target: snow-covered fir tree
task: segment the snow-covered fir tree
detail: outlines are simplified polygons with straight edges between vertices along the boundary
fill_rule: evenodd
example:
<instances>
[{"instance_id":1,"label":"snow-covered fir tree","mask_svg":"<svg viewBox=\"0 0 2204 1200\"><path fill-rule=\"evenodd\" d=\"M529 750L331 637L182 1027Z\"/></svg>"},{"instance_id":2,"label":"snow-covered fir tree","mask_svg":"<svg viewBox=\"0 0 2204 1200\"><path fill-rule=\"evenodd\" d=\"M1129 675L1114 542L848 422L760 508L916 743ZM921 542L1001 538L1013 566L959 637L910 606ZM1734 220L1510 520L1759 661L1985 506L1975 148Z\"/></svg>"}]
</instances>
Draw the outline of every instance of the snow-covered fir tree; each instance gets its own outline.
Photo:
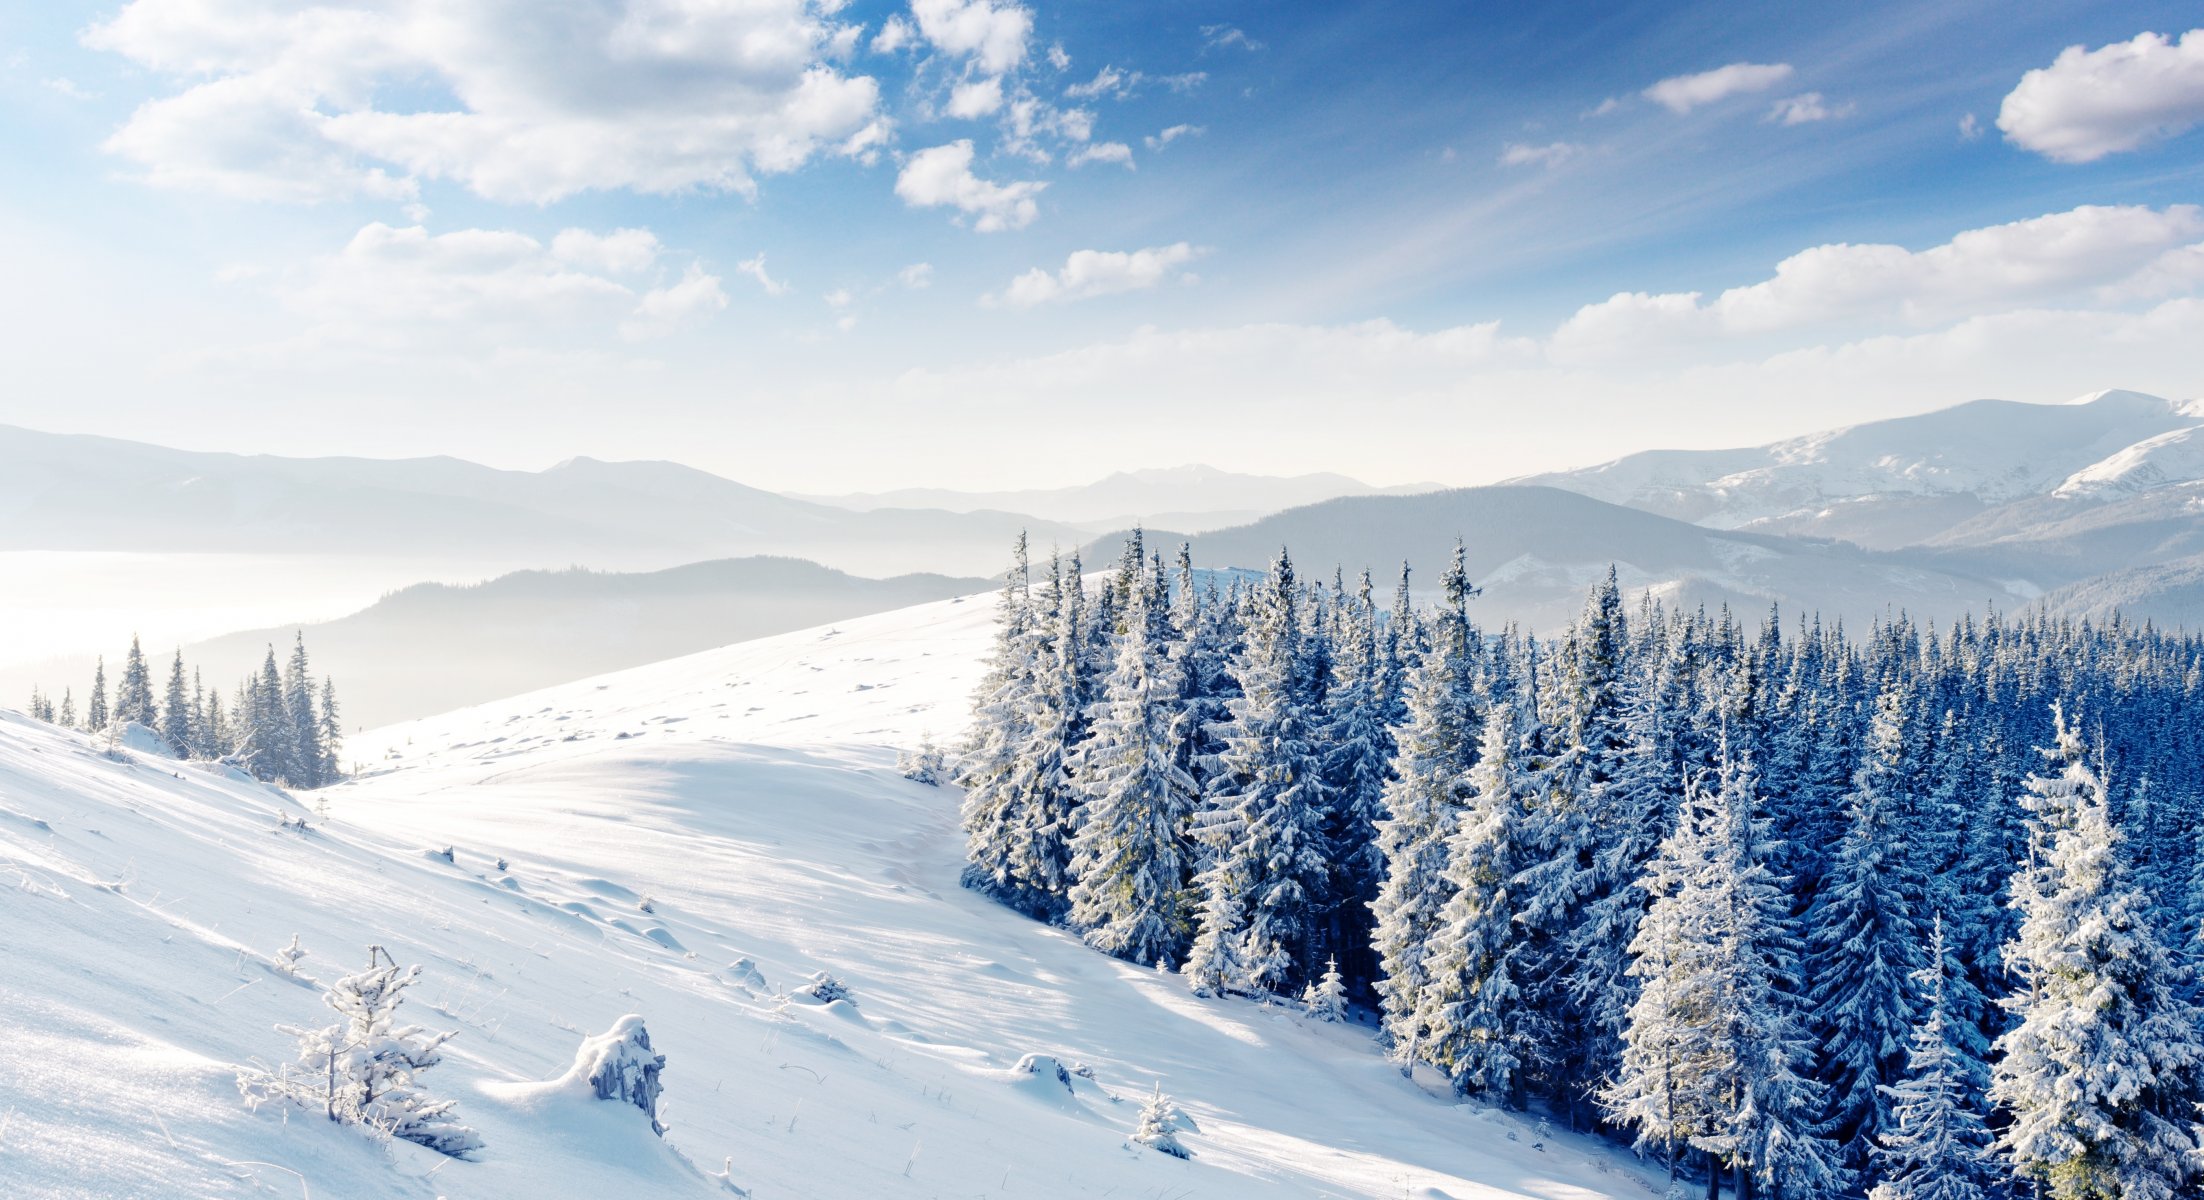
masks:
<instances>
[{"instance_id":1,"label":"snow-covered fir tree","mask_svg":"<svg viewBox=\"0 0 2204 1200\"><path fill-rule=\"evenodd\" d=\"M1327 959L1325 972L1319 979L1308 986L1302 997L1305 1014L1313 1019L1329 1023L1343 1022L1348 1018L1348 997L1345 982L1338 968L1337 960Z\"/></svg>"},{"instance_id":2,"label":"snow-covered fir tree","mask_svg":"<svg viewBox=\"0 0 2204 1200\"><path fill-rule=\"evenodd\" d=\"M1810 1001L1820 1039L1819 1076L1830 1088L1825 1130L1842 1145L1848 1170L1868 1172L1860 1182L1872 1185L1874 1151L1891 1118L1886 1090L1904 1071L1906 1040L1915 1020L1912 979L1922 970L1928 939L1923 923L1926 882L1922 869L1926 855L1917 821L1926 798L1916 793L1918 778L1909 726L1909 690L1895 681L1883 689L1851 794L1845 799L1850 819L1808 914Z\"/></svg>"},{"instance_id":3,"label":"snow-covered fir tree","mask_svg":"<svg viewBox=\"0 0 2204 1200\"><path fill-rule=\"evenodd\" d=\"M1183 1120L1171 1098L1162 1093L1159 1082L1138 1116L1132 1141L1179 1159L1190 1159L1191 1153L1179 1139L1178 1132Z\"/></svg>"},{"instance_id":4,"label":"snow-covered fir tree","mask_svg":"<svg viewBox=\"0 0 2204 1200\"><path fill-rule=\"evenodd\" d=\"M1422 963L1425 976L1412 1019L1417 1032L1413 1055L1444 1073L1456 1089L1520 1107L1522 1082L1542 1051L1543 1015L1527 1001L1522 984L1533 943L1521 933L1522 908L1516 894L1526 821L1550 782L1550 763L1541 757L1529 721L1520 714L1532 703L1528 696L1502 694L1491 699L1481 742L1483 756L1468 774L1468 795L1456 829L1448 841L1445 878L1450 894Z\"/></svg>"},{"instance_id":5,"label":"snow-covered fir tree","mask_svg":"<svg viewBox=\"0 0 2204 1200\"><path fill-rule=\"evenodd\" d=\"M2004 958L2019 978L2019 990L2003 1002L2019 1023L1998 1040L1990 1095L2012 1118L1997 1143L2019 1174L2040 1182L2051 1200L2164 1200L2188 1194L2198 1172L2198 1103L2204 1100L2204 1041L2197 1008L2183 994L2183 973L2155 936L2153 906L2130 882L2100 771L2090 764L2079 731L2057 710L2049 773L2030 776L2023 803L2034 820L2031 860L2016 873L2013 890L2022 923Z\"/></svg>"},{"instance_id":6,"label":"snow-covered fir tree","mask_svg":"<svg viewBox=\"0 0 2204 1200\"><path fill-rule=\"evenodd\" d=\"M1080 754L1080 781L1085 794L1078 833L1073 837L1069 922L1092 945L1112 955L1147 964L1175 964L1183 957L1192 926L1190 884L1194 856L1188 829L1200 796L1180 757L1185 736L1178 666L1170 655L1170 622L1161 578L1145 574L1128 581L1118 657L1105 685L1102 712Z\"/></svg>"},{"instance_id":7,"label":"snow-covered fir tree","mask_svg":"<svg viewBox=\"0 0 2204 1200\"><path fill-rule=\"evenodd\" d=\"M418 1144L447 1155L463 1158L484 1146L481 1136L454 1116L455 1101L431 1099L417 1077L442 1061L442 1048L454 1033L432 1033L420 1026L403 1023L396 1014L406 989L419 980L420 967L402 968L379 946L370 948L369 965L330 984L322 999L341 1019L334 1025L312 1028L285 1026L278 1029L299 1039L295 1059L270 1071L250 1070L240 1073L239 1086L250 1104L279 1099L322 1114L333 1123L362 1125L380 1134Z\"/></svg>"},{"instance_id":8,"label":"snow-covered fir tree","mask_svg":"<svg viewBox=\"0 0 2204 1200\"><path fill-rule=\"evenodd\" d=\"M1238 892L1240 978L1223 981L1227 991L1295 993L1310 976L1321 945L1331 868L1325 835L1330 813L1314 739L1321 724L1312 697L1296 580L1290 559L1281 553L1260 591L1245 648L1233 666L1242 694L1229 703L1232 719L1196 828L1213 853L1209 875ZM1206 904L1200 920L1212 919Z\"/></svg>"},{"instance_id":9,"label":"snow-covered fir tree","mask_svg":"<svg viewBox=\"0 0 2204 1200\"><path fill-rule=\"evenodd\" d=\"M1869 1191L1870 1200L1984 1200L1991 1182L1987 1149L1989 1139L1982 1116L1973 1107L1964 1059L1954 1047L1946 1012L1946 953L1941 916L1933 920L1926 965L1914 977L1926 993L1920 997L1923 1015L1911 1033L1904 1078L1882 1089L1891 1106L1890 1121L1880 1133L1873 1164L1879 1180Z\"/></svg>"},{"instance_id":10,"label":"snow-covered fir tree","mask_svg":"<svg viewBox=\"0 0 2204 1200\"><path fill-rule=\"evenodd\" d=\"M1476 763L1482 716L1475 699L1481 671L1481 644L1468 618L1467 602L1475 592L1468 580L1464 553L1459 546L1443 579L1445 599L1431 616L1428 642L1408 680L1408 719L1395 735L1398 748L1391 780L1382 795L1388 814L1378 827L1377 846L1385 862L1385 879L1373 906L1373 949L1381 971L1375 986L1381 1003L1382 1025L1396 1060L1405 1068L1416 1060L1416 1005L1427 978L1423 962L1449 896L1445 879L1448 850L1468 788L1467 772Z\"/></svg>"}]
</instances>

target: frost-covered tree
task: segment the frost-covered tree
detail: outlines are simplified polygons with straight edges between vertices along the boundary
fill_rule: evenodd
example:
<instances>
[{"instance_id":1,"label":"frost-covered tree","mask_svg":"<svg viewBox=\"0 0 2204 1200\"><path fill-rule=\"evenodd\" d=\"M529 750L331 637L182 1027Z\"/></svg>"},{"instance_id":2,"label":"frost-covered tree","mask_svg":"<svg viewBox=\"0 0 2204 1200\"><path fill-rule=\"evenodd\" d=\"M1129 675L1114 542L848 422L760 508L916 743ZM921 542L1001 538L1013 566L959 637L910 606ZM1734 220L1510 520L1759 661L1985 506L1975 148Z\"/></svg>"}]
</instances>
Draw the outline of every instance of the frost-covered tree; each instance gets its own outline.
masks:
<instances>
[{"instance_id":1,"label":"frost-covered tree","mask_svg":"<svg viewBox=\"0 0 2204 1200\"><path fill-rule=\"evenodd\" d=\"M2128 879L2102 776L2088 761L2079 731L2054 707L2054 744L2046 753L2052 773L2029 776L2022 802L2034 821L2030 861L2013 879L2021 927L2004 956L2022 988L2003 1002L2019 1023L1997 1041L1990 1096L2012 1117L1997 1143L2019 1174L2040 1181L2051 1200L2163 1200L2188 1194L2197 1174L2199 1101L2204 1099L2204 1046L2197 1008L2182 996L2183 973L2154 934L2151 903Z\"/></svg>"},{"instance_id":2,"label":"frost-covered tree","mask_svg":"<svg viewBox=\"0 0 2204 1200\"><path fill-rule=\"evenodd\" d=\"M124 671L118 685L113 719L138 724L150 729L157 729L159 724L150 669L137 637L133 636Z\"/></svg>"},{"instance_id":3,"label":"frost-covered tree","mask_svg":"<svg viewBox=\"0 0 2204 1200\"><path fill-rule=\"evenodd\" d=\"M1376 986L1381 1004L1383 1027L1396 1061L1406 1068L1416 1060L1415 1008L1427 978L1423 961L1450 894L1445 879L1448 849L1468 787L1467 773L1477 758L1477 735L1484 719L1475 700L1480 666L1480 643L1467 615L1467 601L1476 591L1468 581L1464 551L1458 546L1443 582L1445 599L1431 618L1430 643L1409 676L1408 722L1395 733L1398 747L1391 779L1383 794L1387 815L1378 827L1377 846L1385 862L1385 878L1373 906L1373 949L1382 971Z\"/></svg>"},{"instance_id":4,"label":"frost-covered tree","mask_svg":"<svg viewBox=\"0 0 2204 1200\"><path fill-rule=\"evenodd\" d=\"M1874 1164L1880 1180L1869 1191L1870 1200L1984 1200L1990 1180L1987 1165L1988 1134L1981 1116L1972 1106L1965 1063L1953 1046L1946 1016L1946 978L1943 924L1940 915L1933 923L1927 964L1914 977L1926 989L1922 1001L1923 1016L1912 1032L1904 1079L1883 1089L1891 1105L1891 1119L1879 1135Z\"/></svg>"},{"instance_id":5,"label":"frost-covered tree","mask_svg":"<svg viewBox=\"0 0 2204 1200\"><path fill-rule=\"evenodd\" d=\"M202 753L196 734L183 660L179 649L174 657L161 711L160 731L181 756L195 757Z\"/></svg>"},{"instance_id":6,"label":"frost-covered tree","mask_svg":"<svg viewBox=\"0 0 2204 1200\"><path fill-rule=\"evenodd\" d=\"M1845 800L1850 819L1808 915L1810 1003L1820 1035L1819 1076L1829 1087L1826 1130L1843 1148L1847 1169L1867 1172L1860 1182L1872 1185L1874 1151L1891 1118L1886 1090L1905 1070L1906 1040L1915 1021L1912 980L1922 969L1927 940L1921 910L1926 890L1917 815L1926 799L1915 792L1917 776L1909 735L1908 690L1896 684L1883 688L1851 792Z\"/></svg>"},{"instance_id":7,"label":"frost-covered tree","mask_svg":"<svg viewBox=\"0 0 2204 1200\"><path fill-rule=\"evenodd\" d=\"M1468 797L1449 845L1445 877L1450 895L1424 959L1425 982L1417 998L1415 1057L1443 1072L1458 1092L1483 1095L1512 1106L1521 1106L1521 1083L1541 1052L1542 1015L1528 1002L1521 984L1530 943L1520 932L1521 906L1516 894L1527 814L1540 802L1551 764L1540 757L1523 711L1528 697L1503 697L1490 704L1481 742L1482 756L1468 774Z\"/></svg>"},{"instance_id":8,"label":"frost-covered tree","mask_svg":"<svg viewBox=\"0 0 2204 1200\"><path fill-rule=\"evenodd\" d=\"M1329 821L1329 805L1315 744L1319 713L1312 697L1295 575L1290 559L1282 552L1261 590L1245 648L1234 667L1243 694L1230 703L1232 719L1197 829L1213 854L1209 873L1240 891L1238 906L1243 924L1239 956L1244 978L1225 981L1229 991L1294 993L1312 975L1324 928L1330 868L1325 832Z\"/></svg>"},{"instance_id":9,"label":"frost-covered tree","mask_svg":"<svg viewBox=\"0 0 2204 1200\"><path fill-rule=\"evenodd\" d=\"M966 789L960 812L968 851L963 883L1022 909L1021 897L1027 886L1014 871L1015 832L1022 821L1032 781L1021 754L1030 741L1038 655L1042 644L1032 607L1026 537L1022 532L1015 543L1014 562L999 598L992 654L974 697L974 712L956 780Z\"/></svg>"},{"instance_id":10,"label":"frost-covered tree","mask_svg":"<svg viewBox=\"0 0 2204 1200\"><path fill-rule=\"evenodd\" d=\"M110 718L103 656L96 659L94 680L87 704L85 728L90 732L99 733L105 730Z\"/></svg>"},{"instance_id":11,"label":"frost-covered tree","mask_svg":"<svg viewBox=\"0 0 2204 1200\"><path fill-rule=\"evenodd\" d=\"M1335 959L1328 959L1324 974L1306 989L1302 997L1305 1014L1313 1019L1329 1023L1346 1021L1348 1014L1348 1000L1346 986Z\"/></svg>"},{"instance_id":12,"label":"frost-covered tree","mask_svg":"<svg viewBox=\"0 0 2204 1200\"><path fill-rule=\"evenodd\" d=\"M1085 794L1078 833L1073 837L1069 921L1092 946L1139 963L1171 964L1183 957L1192 924L1189 887L1194 860L1189 827L1199 798L1195 782L1180 763L1184 735L1178 667L1169 654L1169 621L1162 592L1143 577L1130 580L1117 660L1106 684L1101 716L1080 754L1080 779Z\"/></svg>"},{"instance_id":13,"label":"frost-covered tree","mask_svg":"<svg viewBox=\"0 0 2204 1200\"><path fill-rule=\"evenodd\" d=\"M1132 1140L1173 1157L1187 1160L1192 1154L1178 1138L1178 1129L1185 1122L1172 1100L1160 1090L1160 1081L1140 1112Z\"/></svg>"},{"instance_id":14,"label":"frost-covered tree","mask_svg":"<svg viewBox=\"0 0 2204 1200\"><path fill-rule=\"evenodd\" d=\"M397 1013L405 990L419 979L419 966L401 969L380 946L371 947L368 967L333 982L322 999L341 1018L335 1025L313 1028L279 1026L279 1030L299 1038L295 1060L270 1071L241 1071L238 1085L250 1105L277 1099L322 1112L331 1122L362 1125L383 1135L416 1143L446 1155L463 1158L484 1146L479 1134L453 1117L454 1102L430 1098L416 1077L442 1060L442 1046L454 1035L400 1022Z\"/></svg>"},{"instance_id":15,"label":"frost-covered tree","mask_svg":"<svg viewBox=\"0 0 2204 1200\"><path fill-rule=\"evenodd\" d=\"M1367 961L1371 927L1371 907L1384 880L1385 862L1377 843L1377 827L1385 816L1384 790L1390 779L1396 747L1385 717L1391 705L1385 691L1393 672L1388 639L1380 635L1369 575L1365 571L1356 594L1342 606L1333 665L1333 681L1325 699L1323 770L1331 798L1332 828L1327 831L1334 869L1331 943L1361 979L1373 974L1374 964Z\"/></svg>"}]
</instances>

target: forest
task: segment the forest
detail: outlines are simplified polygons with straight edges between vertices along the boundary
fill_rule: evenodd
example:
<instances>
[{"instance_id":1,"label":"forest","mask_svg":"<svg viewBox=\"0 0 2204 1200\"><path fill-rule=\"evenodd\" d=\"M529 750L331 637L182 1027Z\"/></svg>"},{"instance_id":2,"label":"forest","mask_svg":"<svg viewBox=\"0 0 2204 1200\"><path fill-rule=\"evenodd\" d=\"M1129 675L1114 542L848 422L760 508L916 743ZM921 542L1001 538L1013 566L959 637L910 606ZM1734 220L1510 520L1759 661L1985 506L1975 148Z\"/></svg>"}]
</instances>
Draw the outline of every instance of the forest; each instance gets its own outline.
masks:
<instances>
[{"instance_id":1,"label":"forest","mask_svg":"<svg viewBox=\"0 0 2204 1200\"><path fill-rule=\"evenodd\" d=\"M24 711L36 719L120 740L132 726L142 727L180 758L227 761L261 780L298 788L318 788L341 779L342 728L334 681L314 678L302 634L282 667L271 644L260 669L238 682L226 706L220 688L207 686L196 670L188 668L180 650L173 656L166 683L156 699L155 673L135 636L110 699L104 656L99 660L80 715L73 689L65 688L59 702L43 689L34 689Z\"/></svg>"},{"instance_id":2,"label":"forest","mask_svg":"<svg viewBox=\"0 0 2204 1200\"><path fill-rule=\"evenodd\" d=\"M1263 577L1166 566L1134 532L1116 569L1088 578L1075 555L1036 570L1019 540L971 733L956 758L971 887L1117 957L1179 973L1196 993L1362 1011L1394 1063L1472 1098L1623 1139L1708 1195L1942 1200L2029 1194L2079 1200L2193 1195L2204 1050L2193 958L2204 901L2200 854L2204 640L2151 627L1990 613L1929 629L1895 611L1861 631L1794 614L1670 609L1650 595L1627 601L1613 569L1590 586L1581 617L1557 634L1479 627L1461 553L1442 573L1437 604L1413 604L1408 567L1383 605L1370 579L1305 582L1284 550Z\"/></svg>"}]
</instances>

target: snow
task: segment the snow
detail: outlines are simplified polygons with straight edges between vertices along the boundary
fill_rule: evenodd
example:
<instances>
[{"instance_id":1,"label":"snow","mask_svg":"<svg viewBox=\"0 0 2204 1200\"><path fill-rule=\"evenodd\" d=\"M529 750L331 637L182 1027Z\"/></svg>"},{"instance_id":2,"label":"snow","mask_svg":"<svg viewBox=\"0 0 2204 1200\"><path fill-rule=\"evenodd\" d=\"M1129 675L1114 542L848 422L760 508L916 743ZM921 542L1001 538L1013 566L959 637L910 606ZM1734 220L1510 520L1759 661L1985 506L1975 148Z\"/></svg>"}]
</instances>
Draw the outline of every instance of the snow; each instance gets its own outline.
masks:
<instances>
[{"instance_id":1,"label":"snow","mask_svg":"<svg viewBox=\"0 0 2204 1200\"><path fill-rule=\"evenodd\" d=\"M717 1175L759 1197L1019 1196L1398 1197L1574 1199L1656 1194L1634 1160L1598 1142L1532 1135L1537 1120L1435 1098L1382 1061L1365 1026L1308 1021L1294 1006L1194 998L1179 977L1115 961L958 887L957 790L904 781L893 768L897 749L956 736L989 632L993 598L976 596L725 648L371 733L347 749L368 768L355 782L294 797L226 771L124 751L118 761L86 738L0 712L0 1141L0 1193L45 1196L569 1197L730 1195ZM460 1162L277 1106L248 1111L234 1081L239 1065L283 1057L292 1042L273 1026L322 1020L317 985L358 966L371 943L424 970L400 1016L457 1035L420 1083L486 1139L478 1162ZM647 1020L652 1051L664 1055L661 1140L634 1105L599 1100L574 1074L633 1014ZM1190 1119L1188 1163L1132 1143L1142 1105L1160 1086ZM848 986L851 999L806 1005L788 994L824 970ZM1068 1090L1017 1068L1022 1060L1065 1067ZM290 978L276 960L295 932L308 953Z\"/></svg>"}]
</instances>

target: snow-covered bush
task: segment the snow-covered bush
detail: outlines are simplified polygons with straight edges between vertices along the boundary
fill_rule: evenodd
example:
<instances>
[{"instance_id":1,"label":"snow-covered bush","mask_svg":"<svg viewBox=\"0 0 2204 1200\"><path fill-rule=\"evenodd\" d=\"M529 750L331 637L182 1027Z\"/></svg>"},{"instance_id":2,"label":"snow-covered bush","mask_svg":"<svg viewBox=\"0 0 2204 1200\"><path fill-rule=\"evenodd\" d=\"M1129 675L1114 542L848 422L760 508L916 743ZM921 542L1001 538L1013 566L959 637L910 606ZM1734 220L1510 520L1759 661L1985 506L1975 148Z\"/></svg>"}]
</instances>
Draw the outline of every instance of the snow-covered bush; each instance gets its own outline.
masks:
<instances>
[{"instance_id":1,"label":"snow-covered bush","mask_svg":"<svg viewBox=\"0 0 2204 1200\"><path fill-rule=\"evenodd\" d=\"M1183 1120L1172 1100L1161 1092L1159 1081L1152 1095L1141 1111L1132 1140L1168 1155L1188 1160L1192 1153L1178 1140L1177 1132Z\"/></svg>"},{"instance_id":2,"label":"snow-covered bush","mask_svg":"<svg viewBox=\"0 0 2204 1200\"><path fill-rule=\"evenodd\" d=\"M272 959L276 969L287 977L295 977L299 962L308 956L309 952L303 948L298 935L294 933L293 937L287 946L275 952Z\"/></svg>"},{"instance_id":3,"label":"snow-covered bush","mask_svg":"<svg viewBox=\"0 0 2204 1200\"><path fill-rule=\"evenodd\" d=\"M460 1159L484 1145L478 1133L452 1117L453 1102L430 1099L415 1077L441 1061L441 1046L453 1036L398 1022L396 1015L404 990L419 979L419 966L401 969L381 946L373 946L367 968L332 983L322 999L343 1018L336 1024L318 1028L279 1026L278 1030L299 1038L295 1060L271 1070L248 1069L239 1072L239 1087L249 1106L276 1099L321 1112L333 1123L363 1125L381 1134L415 1143Z\"/></svg>"},{"instance_id":4,"label":"snow-covered bush","mask_svg":"<svg viewBox=\"0 0 2204 1200\"><path fill-rule=\"evenodd\" d=\"M932 786L939 786L949 774L944 753L932 741L927 734L916 750L899 751L896 770L906 779Z\"/></svg>"},{"instance_id":5,"label":"snow-covered bush","mask_svg":"<svg viewBox=\"0 0 2204 1200\"><path fill-rule=\"evenodd\" d=\"M607 1033L584 1040L569 1077L587 1081L597 1099L623 1102L639 1109L649 1118L653 1132L662 1136L665 1130L656 1113L662 1090L660 1076L666 1061L663 1055L654 1053L642 1016L632 1014L622 1017Z\"/></svg>"},{"instance_id":6,"label":"snow-covered bush","mask_svg":"<svg viewBox=\"0 0 2204 1200\"><path fill-rule=\"evenodd\" d=\"M854 1004L854 999L848 987L837 978L823 970L812 974L809 983L795 989L795 994L808 997L820 1004L827 1004L837 1001L848 1001Z\"/></svg>"}]
</instances>

